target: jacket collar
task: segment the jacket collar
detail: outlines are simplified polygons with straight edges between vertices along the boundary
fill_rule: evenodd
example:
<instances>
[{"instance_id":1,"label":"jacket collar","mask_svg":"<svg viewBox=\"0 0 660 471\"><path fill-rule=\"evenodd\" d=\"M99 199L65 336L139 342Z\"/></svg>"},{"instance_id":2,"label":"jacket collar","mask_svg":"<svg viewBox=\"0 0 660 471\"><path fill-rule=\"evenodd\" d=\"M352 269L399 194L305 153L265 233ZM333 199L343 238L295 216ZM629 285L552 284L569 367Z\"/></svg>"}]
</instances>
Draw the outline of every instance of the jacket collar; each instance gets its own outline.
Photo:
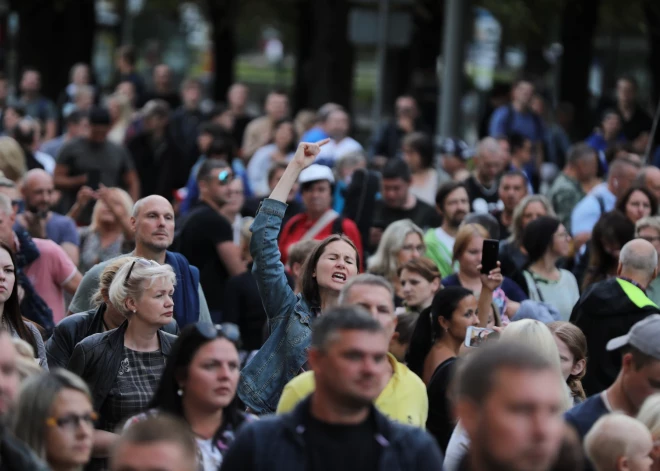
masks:
<instances>
[{"instance_id":1,"label":"jacket collar","mask_svg":"<svg viewBox=\"0 0 660 471\"><path fill-rule=\"evenodd\" d=\"M285 426L294 436L296 441L300 444L304 446L303 435L306 430L310 414L311 400L313 393L298 404L291 413L282 416L282 420ZM383 447L388 447L395 436L393 426L386 417L378 411L376 407L372 404L370 407L370 413L374 417L376 425L376 441Z\"/></svg>"},{"instance_id":2,"label":"jacket collar","mask_svg":"<svg viewBox=\"0 0 660 471\"><path fill-rule=\"evenodd\" d=\"M121 326L108 332L107 341L110 347L116 351L122 349L124 345L124 337L128 325L128 321L125 321ZM169 357L173 345L173 341L176 337L166 333L159 329L157 333L162 354Z\"/></svg>"},{"instance_id":3,"label":"jacket collar","mask_svg":"<svg viewBox=\"0 0 660 471\"><path fill-rule=\"evenodd\" d=\"M85 338L90 336L94 334L104 332L105 327L103 319L104 314L107 308L106 303L101 303L97 309L88 311L88 315L92 316L91 317L91 321L88 326L86 333Z\"/></svg>"}]
</instances>

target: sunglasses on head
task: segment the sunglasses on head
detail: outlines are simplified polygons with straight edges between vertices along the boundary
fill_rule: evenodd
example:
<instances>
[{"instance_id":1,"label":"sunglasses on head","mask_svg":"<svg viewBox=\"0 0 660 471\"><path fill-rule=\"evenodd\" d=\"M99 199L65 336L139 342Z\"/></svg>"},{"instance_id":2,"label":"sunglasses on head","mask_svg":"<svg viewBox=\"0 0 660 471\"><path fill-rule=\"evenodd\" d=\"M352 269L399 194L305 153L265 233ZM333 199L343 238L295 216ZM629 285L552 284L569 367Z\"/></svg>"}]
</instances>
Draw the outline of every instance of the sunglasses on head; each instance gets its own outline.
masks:
<instances>
[{"instance_id":1,"label":"sunglasses on head","mask_svg":"<svg viewBox=\"0 0 660 471\"><path fill-rule=\"evenodd\" d=\"M241 347L241 341L240 330L235 324L231 323L212 324L203 322L195 324L195 328L199 334L208 340L213 340L217 338L225 338L236 345L237 349Z\"/></svg>"},{"instance_id":2,"label":"sunglasses on head","mask_svg":"<svg viewBox=\"0 0 660 471\"><path fill-rule=\"evenodd\" d=\"M136 258L132 263L124 281L124 286L127 286L130 276L136 263L140 263L141 266L147 267L151 266L151 262L145 259L141 258Z\"/></svg>"}]
</instances>

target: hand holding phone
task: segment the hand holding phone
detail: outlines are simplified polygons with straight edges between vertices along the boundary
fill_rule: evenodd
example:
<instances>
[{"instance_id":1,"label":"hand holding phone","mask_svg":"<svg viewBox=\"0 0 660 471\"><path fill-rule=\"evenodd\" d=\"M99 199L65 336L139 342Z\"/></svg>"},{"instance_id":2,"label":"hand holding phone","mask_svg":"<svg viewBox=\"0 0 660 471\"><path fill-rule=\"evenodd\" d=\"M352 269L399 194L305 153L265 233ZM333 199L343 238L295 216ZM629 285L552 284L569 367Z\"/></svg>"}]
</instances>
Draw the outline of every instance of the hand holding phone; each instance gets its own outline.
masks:
<instances>
[{"instance_id":1,"label":"hand holding phone","mask_svg":"<svg viewBox=\"0 0 660 471\"><path fill-rule=\"evenodd\" d=\"M492 340L499 338L499 333L492 329L469 326L466 332L465 343L466 347L472 347L474 348L482 346L484 342Z\"/></svg>"}]
</instances>

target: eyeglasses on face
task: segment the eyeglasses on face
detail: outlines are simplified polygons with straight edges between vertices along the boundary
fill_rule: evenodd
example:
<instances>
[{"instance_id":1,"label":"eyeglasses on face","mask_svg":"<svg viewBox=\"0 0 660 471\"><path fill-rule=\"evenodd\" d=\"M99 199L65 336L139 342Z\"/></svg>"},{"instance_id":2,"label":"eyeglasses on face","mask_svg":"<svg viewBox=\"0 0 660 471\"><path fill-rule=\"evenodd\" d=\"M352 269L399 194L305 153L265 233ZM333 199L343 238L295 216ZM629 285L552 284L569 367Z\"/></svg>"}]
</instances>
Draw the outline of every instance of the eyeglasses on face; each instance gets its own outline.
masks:
<instances>
[{"instance_id":1,"label":"eyeglasses on face","mask_svg":"<svg viewBox=\"0 0 660 471\"><path fill-rule=\"evenodd\" d=\"M75 431L83 423L92 427L94 427L94 425L98 419L98 414L93 411L89 413L80 415L70 414L59 417L50 417L46 419L46 425L50 427L56 427L68 431Z\"/></svg>"}]
</instances>

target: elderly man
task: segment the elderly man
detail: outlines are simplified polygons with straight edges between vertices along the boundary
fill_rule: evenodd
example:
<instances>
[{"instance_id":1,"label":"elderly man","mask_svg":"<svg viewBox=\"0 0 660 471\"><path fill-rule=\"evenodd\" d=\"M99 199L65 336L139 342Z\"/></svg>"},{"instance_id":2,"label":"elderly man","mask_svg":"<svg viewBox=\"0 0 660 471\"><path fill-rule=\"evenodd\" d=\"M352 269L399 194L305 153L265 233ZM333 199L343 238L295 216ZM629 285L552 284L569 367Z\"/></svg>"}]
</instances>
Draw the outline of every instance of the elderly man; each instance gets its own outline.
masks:
<instances>
[{"instance_id":1,"label":"elderly man","mask_svg":"<svg viewBox=\"0 0 660 471\"><path fill-rule=\"evenodd\" d=\"M485 138L479 142L474 160L475 166L475 170L465 182L468 192L472 209L475 212L485 213L495 209L499 199L498 190L498 181L497 176L504 168L504 164L500 147L497 141L493 138Z\"/></svg>"},{"instance_id":2,"label":"elderly man","mask_svg":"<svg viewBox=\"0 0 660 471\"><path fill-rule=\"evenodd\" d=\"M131 255L144 258L171 265L177 276L177 285L174 296L174 316L180 328L190 323L201 321L211 322L211 320L206 300L199 284L199 271L196 267L189 265L188 261L179 253L167 251L168 247L172 244L174 235L174 212L171 204L163 197L156 195L152 195L135 202L131 219L131 224L135 234L136 248ZM98 287L100 275L108 262L98 264L91 268L84 276L69 306L69 312L76 313L91 310L91 297Z\"/></svg>"},{"instance_id":3,"label":"elderly man","mask_svg":"<svg viewBox=\"0 0 660 471\"><path fill-rule=\"evenodd\" d=\"M619 355L606 352L607 342L615 337L625 335L635 323L651 314L660 313L660 308L645 295L646 288L657 275L658 255L652 244L644 239L636 239L625 244L620 253L617 277L594 284L583 294L573 309L570 320L583 331L587 339L589 353L586 374L582 381L585 390L592 394L601 391L612 385L617 376L621 363Z\"/></svg>"},{"instance_id":4,"label":"elderly man","mask_svg":"<svg viewBox=\"0 0 660 471\"><path fill-rule=\"evenodd\" d=\"M47 172L41 169L33 169L26 173L21 191L25 202L26 212L17 215L15 226L19 225L26 229L34 237L51 240L62 247L62 248L71 259L75 265L78 265L80 240L75 223L71 218L52 211L55 200L55 191L53 179Z\"/></svg>"}]
</instances>

